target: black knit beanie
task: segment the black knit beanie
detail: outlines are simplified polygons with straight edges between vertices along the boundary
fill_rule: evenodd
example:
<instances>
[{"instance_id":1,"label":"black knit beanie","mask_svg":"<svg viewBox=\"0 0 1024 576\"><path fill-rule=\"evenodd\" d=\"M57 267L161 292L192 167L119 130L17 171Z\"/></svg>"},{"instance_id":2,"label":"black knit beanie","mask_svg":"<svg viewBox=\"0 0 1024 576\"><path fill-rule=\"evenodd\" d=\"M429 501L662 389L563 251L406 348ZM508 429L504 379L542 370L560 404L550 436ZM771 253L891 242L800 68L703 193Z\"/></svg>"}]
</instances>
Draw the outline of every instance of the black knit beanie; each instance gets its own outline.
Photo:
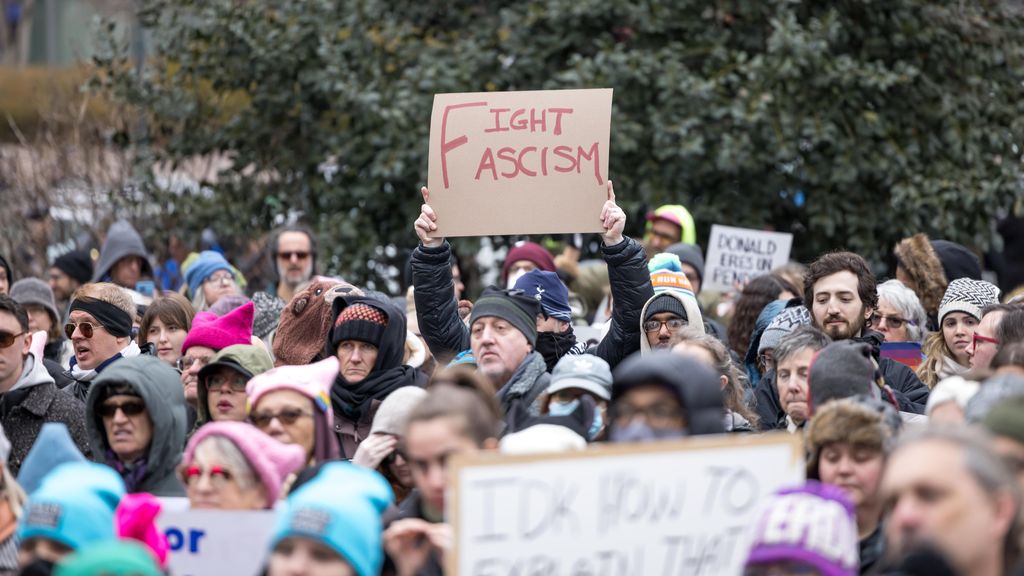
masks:
<instances>
[{"instance_id":1,"label":"black knit beanie","mask_svg":"<svg viewBox=\"0 0 1024 576\"><path fill-rule=\"evenodd\" d=\"M525 335L531 346L535 345L537 337L536 318L541 312L540 302L535 299L524 295L521 290L502 290L492 286L485 289L482 295L474 304L470 318L470 327L479 319L485 317L495 317L503 319Z\"/></svg>"}]
</instances>

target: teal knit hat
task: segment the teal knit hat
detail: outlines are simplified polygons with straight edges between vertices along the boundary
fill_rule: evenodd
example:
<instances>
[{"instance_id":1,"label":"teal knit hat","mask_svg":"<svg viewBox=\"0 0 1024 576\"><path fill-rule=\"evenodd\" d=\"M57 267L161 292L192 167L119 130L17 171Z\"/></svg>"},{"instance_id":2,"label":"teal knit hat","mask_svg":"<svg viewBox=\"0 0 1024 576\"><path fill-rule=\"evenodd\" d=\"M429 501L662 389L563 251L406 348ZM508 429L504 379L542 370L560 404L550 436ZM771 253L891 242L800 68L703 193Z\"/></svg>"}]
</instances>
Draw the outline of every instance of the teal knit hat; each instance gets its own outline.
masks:
<instances>
[{"instance_id":1,"label":"teal knit hat","mask_svg":"<svg viewBox=\"0 0 1024 576\"><path fill-rule=\"evenodd\" d=\"M278 516L271 545L272 549L288 537L302 537L318 541L336 551L354 570L360 576L373 576L379 574L383 563L382 540L382 513L392 503L394 496L387 482L376 472L345 462L330 462L322 467L318 474L288 497L286 505Z\"/></svg>"},{"instance_id":2,"label":"teal knit hat","mask_svg":"<svg viewBox=\"0 0 1024 576\"><path fill-rule=\"evenodd\" d=\"M113 469L103 465L87 462L74 462L60 465L44 478L41 485L29 498L18 527L18 539L23 542L27 539L41 537L61 543L76 551L86 546L116 539L114 515L117 506L125 492L123 481Z\"/></svg>"},{"instance_id":3,"label":"teal knit hat","mask_svg":"<svg viewBox=\"0 0 1024 576\"><path fill-rule=\"evenodd\" d=\"M113 540L108 542L90 547L69 557L56 567L54 576L90 576L100 574L107 576L163 576L152 555L144 546L132 541L123 541Z\"/></svg>"}]
</instances>

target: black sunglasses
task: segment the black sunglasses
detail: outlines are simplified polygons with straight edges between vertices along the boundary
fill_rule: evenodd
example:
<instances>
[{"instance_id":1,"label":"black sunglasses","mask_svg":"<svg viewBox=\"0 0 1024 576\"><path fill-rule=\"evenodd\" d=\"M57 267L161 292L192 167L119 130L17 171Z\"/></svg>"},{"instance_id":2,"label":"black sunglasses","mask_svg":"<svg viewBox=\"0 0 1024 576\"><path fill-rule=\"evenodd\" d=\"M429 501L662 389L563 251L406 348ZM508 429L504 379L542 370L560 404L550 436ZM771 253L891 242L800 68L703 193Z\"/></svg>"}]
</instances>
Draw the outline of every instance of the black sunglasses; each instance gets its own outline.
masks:
<instances>
[{"instance_id":1,"label":"black sunglasses","mask_svg":"<svg viewBox=\"0 0 1024 576\"><path fill-rule=\"evenodd\" d=\"M139 401L129 401L120 403L102 403L99 410L101 416L105 418L110 418L114 417L117 411L121 410L124 415L128 417L133 417L142 414L146 409L145 403Z\"/></svg>"},{"instance_id":2,"label":"black sunglasses","mask_svg":"<svg viewBox=\"0 0 1024 576\"><path fill-rule=\"evenodd\" d=\"M5 331L0 331L0 349L8 348L13 345L17 337L22 336L25 332L20 332L16 334L9 333Z\"/></svg>"}]
</instances>

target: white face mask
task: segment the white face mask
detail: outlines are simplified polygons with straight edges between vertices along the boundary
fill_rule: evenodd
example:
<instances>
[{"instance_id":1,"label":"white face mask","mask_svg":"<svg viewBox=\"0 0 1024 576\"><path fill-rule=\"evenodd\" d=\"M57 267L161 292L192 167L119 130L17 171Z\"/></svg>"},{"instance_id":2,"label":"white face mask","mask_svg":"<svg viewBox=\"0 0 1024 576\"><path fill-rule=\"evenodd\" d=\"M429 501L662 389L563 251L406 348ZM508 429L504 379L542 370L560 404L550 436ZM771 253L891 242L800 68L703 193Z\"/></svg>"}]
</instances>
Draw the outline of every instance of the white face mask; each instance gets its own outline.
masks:
<instances>
[{"instance_id":1,"label":"white face mask","mask_svg":"<svg viewBox=\"0 0 1024 576\"><path fill-rule=\"evenodd\" d=\"M528 272L524 270L520 269L509 276L507 282L506 289L513 289L517 281Z\"/></svg>"}]
</instances>

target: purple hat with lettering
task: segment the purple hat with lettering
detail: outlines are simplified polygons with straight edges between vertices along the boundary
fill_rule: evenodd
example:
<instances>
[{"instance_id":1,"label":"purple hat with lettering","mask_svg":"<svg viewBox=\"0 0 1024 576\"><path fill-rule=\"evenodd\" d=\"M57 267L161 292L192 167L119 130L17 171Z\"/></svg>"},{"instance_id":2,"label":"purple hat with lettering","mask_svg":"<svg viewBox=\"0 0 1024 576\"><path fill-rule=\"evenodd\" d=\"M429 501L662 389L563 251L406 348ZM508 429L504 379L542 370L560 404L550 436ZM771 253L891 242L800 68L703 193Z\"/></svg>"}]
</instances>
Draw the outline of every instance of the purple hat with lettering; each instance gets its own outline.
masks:
<instances>
[{"instance_id":1,"label":"purple hat with lettering","mask_svg":"<svg viewBox=\"0 0 1024 576\"><path fill-rule=\"evenodd\" d=\"M808 480L803 486L780 490L769 499L755 528L752 547L745 566L750 566L791 562L801 563L814 567L823 576L855 576L859 570L859 541L854 506L840 488Z\"/></svg>"}]
</instances>

